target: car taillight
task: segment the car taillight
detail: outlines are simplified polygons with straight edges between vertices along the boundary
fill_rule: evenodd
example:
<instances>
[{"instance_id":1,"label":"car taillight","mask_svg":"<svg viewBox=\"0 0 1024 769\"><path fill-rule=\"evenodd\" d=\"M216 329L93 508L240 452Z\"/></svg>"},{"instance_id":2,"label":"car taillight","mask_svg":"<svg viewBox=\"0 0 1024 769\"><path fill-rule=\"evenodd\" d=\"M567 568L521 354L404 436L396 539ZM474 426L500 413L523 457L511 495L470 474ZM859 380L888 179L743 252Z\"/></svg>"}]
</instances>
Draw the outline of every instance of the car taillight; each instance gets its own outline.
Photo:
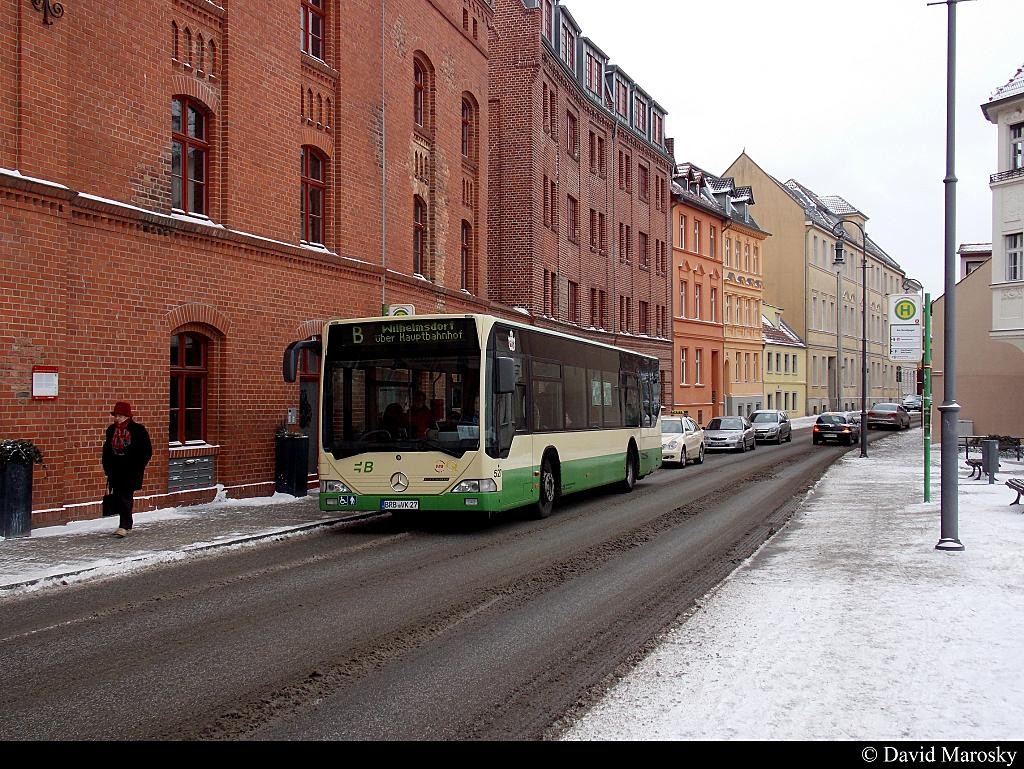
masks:
<instances>
[{"instance_id":1,"label":"car taillight","mask_svg":"<svg viewBox=\"0 0 1024 769\"><path fill-rule=\"evenodd\" d=\"M848 427L844 427L842 430L842 432L846 433L850 432L850 429Z\"/></svg>"},{"instance_id":2,"label":"car taillight","mask_svg":"<svg viewBox=\"0 0 1024 769\"><path fill-rule=\"evenodd\" d=\"M819 432L819 426L816 424L815 424L812 431L815 432Z\"/></svg>"}]
</instances>

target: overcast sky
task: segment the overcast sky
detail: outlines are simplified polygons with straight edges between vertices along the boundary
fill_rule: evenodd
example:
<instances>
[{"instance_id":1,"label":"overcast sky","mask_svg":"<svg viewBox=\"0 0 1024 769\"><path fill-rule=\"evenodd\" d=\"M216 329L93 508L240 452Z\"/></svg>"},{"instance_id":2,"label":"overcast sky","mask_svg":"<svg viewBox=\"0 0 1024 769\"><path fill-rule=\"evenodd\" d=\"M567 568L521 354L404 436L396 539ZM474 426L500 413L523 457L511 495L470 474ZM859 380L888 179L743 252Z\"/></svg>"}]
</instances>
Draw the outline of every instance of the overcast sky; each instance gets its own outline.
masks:
<instances>
[{"instance_id":1,"label":"overcast sky","mask_svg":"<svg viewBox=\"0 0 1024 769\"><path fill-rule=\"evenodd\" d=\"M674 137L677 162L689 161L720 175L743 150L781 182L793 177L820 195L840 195L868 216L867 233L935 297L943 293L947 8L916 0L731 0L722 3L688 0L565 0L566 6L590 39L669 112L665 135ZM957 5L956 137L957 215L956 243L991 242L991 193L987 180L997 169L996 127L985 119L979 107L1024 64L1024 0L975 0Z\"/></svg>"}]
</instances>

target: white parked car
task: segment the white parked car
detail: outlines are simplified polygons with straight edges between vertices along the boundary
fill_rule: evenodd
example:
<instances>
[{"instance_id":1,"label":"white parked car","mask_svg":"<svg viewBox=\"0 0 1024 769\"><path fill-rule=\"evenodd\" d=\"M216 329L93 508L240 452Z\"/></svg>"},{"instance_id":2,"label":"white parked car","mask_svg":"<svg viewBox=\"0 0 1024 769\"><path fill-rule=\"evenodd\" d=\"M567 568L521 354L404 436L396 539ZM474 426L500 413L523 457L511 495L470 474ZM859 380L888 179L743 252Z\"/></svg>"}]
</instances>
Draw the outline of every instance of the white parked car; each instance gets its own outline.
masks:
<instances>
[{"instance_id":1,"label":"white parked car","mask_svg":"<svg viewBox=\"0 0 1024 769\"><path fill-rule=\"evenodd\" d=\"M661 420L662 430L662 454L663 464L675 463L684 468L689 461L699 465L704 462L705 448L704 431L690 418L683 416L663 416Z\"/></svg>"}]
</instances>

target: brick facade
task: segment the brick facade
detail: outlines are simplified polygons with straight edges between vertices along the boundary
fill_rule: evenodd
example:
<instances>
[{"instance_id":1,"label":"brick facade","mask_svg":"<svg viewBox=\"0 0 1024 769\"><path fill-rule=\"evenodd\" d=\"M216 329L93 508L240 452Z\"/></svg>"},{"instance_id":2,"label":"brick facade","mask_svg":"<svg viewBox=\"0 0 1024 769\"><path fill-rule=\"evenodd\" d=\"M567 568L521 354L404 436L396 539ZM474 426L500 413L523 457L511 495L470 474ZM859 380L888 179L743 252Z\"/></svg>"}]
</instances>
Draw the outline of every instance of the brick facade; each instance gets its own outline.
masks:
<instances>
[{"instance_id":1,"label":"brick facade","mask_svg":"<svg viewBox=\"0 0 1024 769\"><path fill-rule=\"evenodd\" d=\"M411 303L420 311L501 311L487 297L487 226L488 34L494 11L480 0L410 0L388 3L382 25L380 2L327 2L321 59L298 49L297 3L213 3L202 0L169 0L153 3L77 0L49 25L27 0L3 0L0 10L0 421L0 435L35 440L47 462L35 471L34 525L97 514L104 484L99 451L112 402L127 398L154 438L155 453L136 509L209 500L213 489L167 494L169 459L179 455L215 456L217 481L234 497L272 491L274 430L299 397L299 387L281 379L281 355L287 343L309 335L326 317L378 315L382 304ZM167 443L170 335L190 331L203 335L208 351L205 443L178 448ZM209 150L207 217L172 211L170 102L178 96L199 104L207 117ZM301 147L316 148L327 160L323 245L301 243L299 162ZM422 194L428 210L426 279L412 276L412 195ZM32 366L58 367L60 396L50 401L31 399ZM413 126L413 60L428 71L425 126ZM470 224L468 291L462 290L462 221ZM463 158L463 99L476 109L469 122L472 156Z\"/></svg>"},{"instance_id":2,"label":"brick facade","mask_svg":"<svg viewBox=\"0 0 1024 769\"><path fill-rule=\"evenodd\" d=\"M671 377L671 300L669 291L671 150L661 131L664 115L653 101L581 33L565 6L546 0L506 0L496 5L490 48L490 115L491 125L489 237L488 263L491 273L503 279L490 285L492 298L538 317L536 322L661 357L664 381ZM622 83L627 107L623 115L616 108L616 85Z\"/></svg>"}]
</instances>

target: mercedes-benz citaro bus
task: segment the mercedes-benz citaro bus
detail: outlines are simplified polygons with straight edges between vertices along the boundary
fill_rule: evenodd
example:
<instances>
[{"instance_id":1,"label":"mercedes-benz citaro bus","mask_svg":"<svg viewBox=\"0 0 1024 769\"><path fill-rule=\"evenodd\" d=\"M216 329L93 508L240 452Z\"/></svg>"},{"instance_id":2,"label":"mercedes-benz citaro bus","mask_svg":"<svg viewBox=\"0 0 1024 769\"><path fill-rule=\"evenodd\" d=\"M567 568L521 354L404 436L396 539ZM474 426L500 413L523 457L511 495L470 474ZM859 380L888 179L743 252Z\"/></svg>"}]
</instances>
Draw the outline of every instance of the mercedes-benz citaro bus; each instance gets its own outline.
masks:
<instances>
[{"instance_id":1,"label":"mercedes-benz citaro bus","mask_svg":"<svg viewBox=\"0 0 1024 769\"><path fill-rule=\"evenodd\" d=\"M290 344L284 356L284 379L295 382L298 357L305 348L321 355L318 465L321 511L380 511L426 517L435 511L478 511L488 517L497 512L531 505L537 517L547 517L563 495L594 487L616 484L628 492L640 478L661 466L659 359L603 344L486 315L466 314L387 317L337 320L326 323L321 336Z\"/></svg>"}]
</instances>

